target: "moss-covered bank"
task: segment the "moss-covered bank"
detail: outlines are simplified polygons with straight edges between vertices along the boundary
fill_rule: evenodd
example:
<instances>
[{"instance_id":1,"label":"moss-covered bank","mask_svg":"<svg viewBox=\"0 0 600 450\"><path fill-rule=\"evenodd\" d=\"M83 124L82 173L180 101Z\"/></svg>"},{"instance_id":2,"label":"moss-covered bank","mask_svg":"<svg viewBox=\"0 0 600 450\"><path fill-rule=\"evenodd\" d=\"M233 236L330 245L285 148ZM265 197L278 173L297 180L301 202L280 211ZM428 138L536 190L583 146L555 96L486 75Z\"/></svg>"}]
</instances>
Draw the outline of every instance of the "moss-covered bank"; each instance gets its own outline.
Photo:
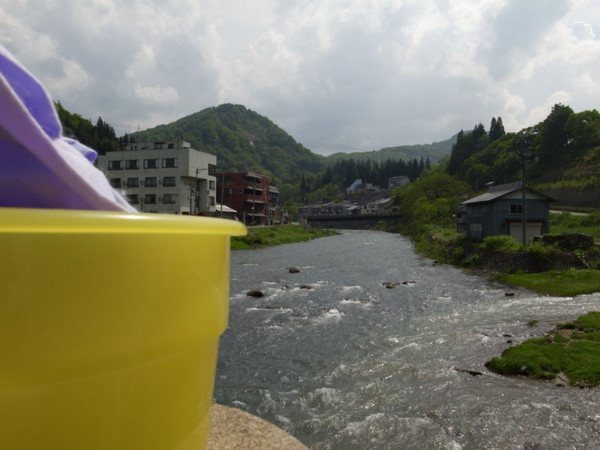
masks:
<instances>
[{"instance_id":1,"label":"moss-covered bank","mask_svg":"<svg viewBox=\"0 0 600 450\"><path fill-rule=\"evenodd\" d=\"M548 380L556 379L559 375L567 380L572 385L582 387L600 386L600 312L591 312L572 322L558 326L556 330L543 338L526 340L522 344L506 349L500 358L494 358L485 365L494 372L506 375L522 375L534 378Z\"/></svg>"},{"instance_id":2,"label":"moss-covered bank","mask_svg":"<svg viewBox=\"0 0 600 450\"><path fill-rule=\"evenodd\" d=\"M299 242L332 235L337 234L334 230L315 229L298 225L289 224L287 225L265 226L248 228L248 232L247 236L239 237L233 237L231 241L231 249L245 249Z\"/></svg>"}]
</instances>

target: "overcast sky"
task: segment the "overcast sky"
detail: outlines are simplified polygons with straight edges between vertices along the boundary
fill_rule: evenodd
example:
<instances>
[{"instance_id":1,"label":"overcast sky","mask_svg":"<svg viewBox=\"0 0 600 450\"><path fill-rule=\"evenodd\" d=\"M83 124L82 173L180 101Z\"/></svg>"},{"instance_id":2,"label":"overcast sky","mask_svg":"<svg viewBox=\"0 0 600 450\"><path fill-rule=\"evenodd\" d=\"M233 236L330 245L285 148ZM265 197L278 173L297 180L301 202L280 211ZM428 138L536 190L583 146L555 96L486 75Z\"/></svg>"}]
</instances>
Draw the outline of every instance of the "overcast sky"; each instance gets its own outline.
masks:
<instances>
[{"instance_id":1,"label":"overcast sky","mask_svg":"<svg viewBox=\"0 0 600 450\"><path fill-rule=\"evenodd\" d=\"M431 143L449 138L461 129L470 130L480 121L488 130L491 118L501 116L507 131L516 131L545 119L555 102L571 106L576 112L600 108L600 1L594 0L0 0L0 41L46 86L54 100L60 101L65 108L95 122L99 116L113 125L118 135L171 122L208 107L226 103L241 104L271 119L305 146L321 154L371 150L394 145Z\"/></svg>"}]
</instances>

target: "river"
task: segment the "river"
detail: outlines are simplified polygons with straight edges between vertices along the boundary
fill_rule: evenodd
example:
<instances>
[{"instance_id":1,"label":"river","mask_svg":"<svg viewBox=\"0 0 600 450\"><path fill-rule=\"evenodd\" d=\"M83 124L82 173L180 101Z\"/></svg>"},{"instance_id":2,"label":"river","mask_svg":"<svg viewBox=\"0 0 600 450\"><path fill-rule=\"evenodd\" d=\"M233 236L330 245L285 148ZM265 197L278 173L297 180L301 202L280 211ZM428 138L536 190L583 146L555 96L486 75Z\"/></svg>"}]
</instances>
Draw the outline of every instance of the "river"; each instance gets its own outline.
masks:
<instances>
[{"instance_id":1,"label":"river","mask_svg":"<svg viewBox=\"0 0 600 450\"><path fill-rule=\"evenodd\" d=\"M509 346L550 330L558 323L569 321L589 311L600 309L600 294L564 298L540 296L525 290L511 289L447 265L435 265L433 261L415 254L410 241L400 235L371 231L343 231L338 235L302 243L254 250L231 252L230 325L222 337L215 386L215 402L245 410L281 427L312 449L587 449L600 447L600 390L560 387L555 383L500 376L486 370L483 364ZM252 289L260 289L266 296L256 299L245 294ZM394 289L385 288L384 282L401 282ZM289 273L289 266L299 267L300 273ZM461 370L482 371L478 377ZM537 326L528 326L530 320L538 320Z\"/></svg>"}]
</instances>

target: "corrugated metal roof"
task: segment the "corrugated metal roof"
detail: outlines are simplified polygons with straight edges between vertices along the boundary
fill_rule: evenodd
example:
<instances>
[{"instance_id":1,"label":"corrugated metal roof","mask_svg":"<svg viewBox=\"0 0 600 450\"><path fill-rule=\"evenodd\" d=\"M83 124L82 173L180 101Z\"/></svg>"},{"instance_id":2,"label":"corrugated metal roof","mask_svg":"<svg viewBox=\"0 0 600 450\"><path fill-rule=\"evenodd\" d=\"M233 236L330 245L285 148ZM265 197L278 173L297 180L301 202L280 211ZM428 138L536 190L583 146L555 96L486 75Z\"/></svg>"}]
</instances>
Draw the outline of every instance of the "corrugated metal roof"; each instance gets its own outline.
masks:
<instances>
[{"instance_id":1,"label":"corrugated metal roof","mask_svg":"<svg viewBox=\"0 0 600 450\"><path fill-rule=\"evenodd\" d=\"M465 201L460 204L464 205L468 204L483 203L490 202L497 199L516 191L521 191L521 181L517 182L511 183L495 186L491 186L488 192ZM546 198L550 201L554 201L554 199L546 195L540 193L526 187L526 191Z\"/></svg>"},{"instance_id":2,"label":"corrugated metal roof","mask_svg":"<svg viewBox=\"0 0 600 450\"><path fill-rule=\"evenodd\" d=\"M521 189L509 189L493 192L488 192L461 203L465 204L482 203L489 202L515 191L519 190Z\"/></svg>"}]
</instances>

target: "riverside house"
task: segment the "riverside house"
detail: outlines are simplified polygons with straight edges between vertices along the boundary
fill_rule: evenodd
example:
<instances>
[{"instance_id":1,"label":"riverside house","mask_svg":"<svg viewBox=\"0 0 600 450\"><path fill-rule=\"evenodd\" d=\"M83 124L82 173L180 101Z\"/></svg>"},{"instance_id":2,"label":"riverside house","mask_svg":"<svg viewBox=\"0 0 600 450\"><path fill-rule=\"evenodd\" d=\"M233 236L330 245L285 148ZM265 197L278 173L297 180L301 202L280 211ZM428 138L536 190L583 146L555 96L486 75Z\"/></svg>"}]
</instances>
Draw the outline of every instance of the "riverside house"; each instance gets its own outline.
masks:
<instances>
[{"instance_id":1,"label":"riverside house","mask_svg":"<svg viewBox=\"0 0 600 450\"><path fill-rule=\"evenodd\" d=\"M476 241L480 241L490 235L509 235L514 237L517 241L522 242L523 228L523 191L520 182L494 186L490 186L488 192L468 200L462 203L456 215L457 219L457 230L464 230L469 238ZM525 187L525 206L526 242L530 242L534 237L549 232L549 206L553 199L545 195Z\"/></svg>"}]
</instances>

